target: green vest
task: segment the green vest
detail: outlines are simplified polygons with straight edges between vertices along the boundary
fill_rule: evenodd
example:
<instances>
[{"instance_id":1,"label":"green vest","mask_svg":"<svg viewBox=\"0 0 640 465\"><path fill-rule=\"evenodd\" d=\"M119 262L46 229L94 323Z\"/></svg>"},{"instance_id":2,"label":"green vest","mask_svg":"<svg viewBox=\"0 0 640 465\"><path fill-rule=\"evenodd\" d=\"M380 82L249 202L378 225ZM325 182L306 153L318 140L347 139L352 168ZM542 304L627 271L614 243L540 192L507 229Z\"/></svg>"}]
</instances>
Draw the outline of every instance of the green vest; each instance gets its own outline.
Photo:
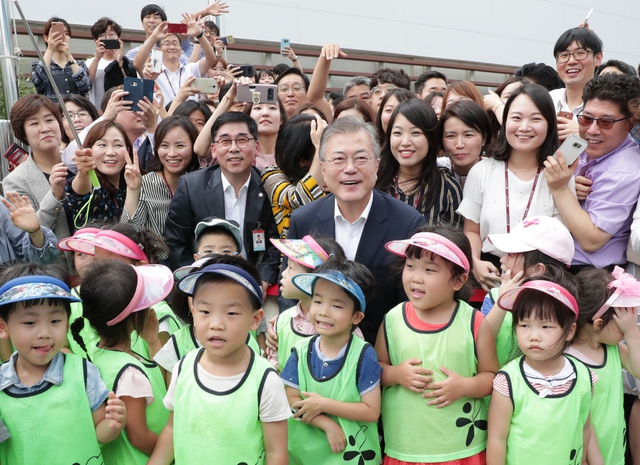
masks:
<instances>
[{"instance_id":1,"label":"green vest","mask_svg":"<svg viewBox=\"0 0 640 465\"><path fill-rule=\"evenodd\" d=\"M513 317L511 312L504 312L506 313L499 331L496 337L496 350L500 367L504 366L508 362L522 354L517 344L517 341L514 336L513 327ZM499 288L492 288L489 295L493 304L498 300L499 294Z\"/></svg>"},{"instance_id":2,"label":"green vest","mask_svg":"<svg viewBox=\"0 0 640 465\"><path fill-rule=\"evenodd\" d=\"M569 391L561 395L551 395L541 398L524 377L524 355L506 365L500 372L506 374L510 386L513 409L509 434L507 440L506 465L537 464L580 464L583 452L583 428L588 417L591 404L591 393L592 389L591 378L588 368L581 362L571 357L567 357L576 372L576 379Z\"/></svg>"},{"instance_id":3,"label":"green vest","mask_svg":"<svg viewBox=\"0 0 640 465\"><path fill-rule=\"evenodd\" d=\"M599 376L598 382L594 385L591 412L591 423L595 431L600 449L606 465L625 465L625 430L626 426L624 418L623 399L623 385L620 373L622 368L618 345L605 345L605 358L602 365L598 366L586 365Z\"/></svg>"},{"instance_id":4,"label":"green vest","mask_svg":"<svg viewBox=\"0 0 640 465\"><path fill-rule=\"evenodd\" d=\"M170 306L163 300L152 307L156 313L157 318L160 323L167 323L169 327L169 334L172 335L184 326L176 316Z\"/></svg>"},{"instance_id":5,"label":"green vest","mask_svg":"<svg viewBox=\"0 0 640 465\"><path fill-rule=\"evenodd\" d=\"M426 404L431 400L398 385L384 387L382 401L382 415L386 454L401 461L416 462L445 462L472 456L485 450L487 435L487 409L484 399L463 397L442 408ZM438 368L443 365L464 377L474 377L477 373L476 348L473 333L476 311L465 302L459 301L449 323L441 329L434 331L422 331L414 329L408 325L405 314L407 303L400 304L386 314L383 324L391 364L395 366L411 358L418 358L422 360L421 366L432 371L435 383L447 378Z\"/></svg>"},{"instance_id":6,"label":"green vest","mask_svg":"<svg viewBox=\"0 0 640 465\"><path fill-rule=\"evenodd\" d=\"M281 313L278 317L275 329L278 339L278 366L280 371L282 371L291 354L292 349L297 342L311 336L297 331L293 325L293 317L296 307L294 306Z\"/></svg>"},{"instance_id":7,"label":"green vest","mask_svg":"<svg viewBox=\"0 0 640 465\"><path fill-rule=\"evenodd\" d=\"M108 389L115 392L117 389L119 378L126 368L132 366L138 368L149 380L151 384L154 398L153 402L146 407L146 419L148 429L159 435L167 422L170 412L163 406L163 399L166 394L166 388L162 373L156 363L148 360L141 361L125 352L105 349L98 349L92 356L93 363L97 366ZM126 434L126 430L123 430L120 436L110 443L102 446L103 455L107 465L145 465L150 457L131 444Z\"/></svg>"},{"instance_id":8,"label":"green vest","mask_svg":"<svg viewBox=\"0 0 640 465\"><path fill-rule=\"evenodd\" d=\"M359 422L325 414L340 425L347 439L347 448L338 454L332 452L324 431L318 428L290 418L288 422L289 430L289 439L288 446L290 465L305 465L313 463L324 464L347 464L357 458L353 463L379 465L381 458L380 447L376 423ZM352 334L346 350L342 365L336 374L329 378L316 379L311 372L309 361L312 347L318 337L306 338L296 343L294 349L298 357L298 372L300 392L313 392L341 402L356 403L361 401L361 396L357 385L358 371L363 354L369 344Z\"/></svg>"},{"instance_id":9,"label":"green vest","mask_svg":"<svg viewBox=\"0 0 640 465\"><path fill-rule=\"evenodd\" d=\"M264 465L266 456L262 427L262 423L259 419L260 400L264 383L269 372L275 371L269 362L257 356L251 350L251 361L240 383L230 391L218 392L205 388L198 378L197 371L198 362L204 352L203 348L196 351L191 351L182 359L177 376L174 403L173 433L175 464L196 464L237 465L243 463L250 465Z\"/></svg>"},{"instance_id":10,"label":"green vest","mask_svg":"<svg viewBox=\"0 0 640 465\"><path fill-rule=\"evenodd\" d=\"M44 463L48 465L68 465L76 463L82 465L99 465L103 464L100 448L96 435L91 410L86 392L87 361L68 353L64 357L63 382L59 386L47 383L43 389L33 393L16 395L5 391L0 391L0 416L11 434L10 438L0 444L0 460L1 464L22 465L30 465Z\"/></svg>"}]
</instances>

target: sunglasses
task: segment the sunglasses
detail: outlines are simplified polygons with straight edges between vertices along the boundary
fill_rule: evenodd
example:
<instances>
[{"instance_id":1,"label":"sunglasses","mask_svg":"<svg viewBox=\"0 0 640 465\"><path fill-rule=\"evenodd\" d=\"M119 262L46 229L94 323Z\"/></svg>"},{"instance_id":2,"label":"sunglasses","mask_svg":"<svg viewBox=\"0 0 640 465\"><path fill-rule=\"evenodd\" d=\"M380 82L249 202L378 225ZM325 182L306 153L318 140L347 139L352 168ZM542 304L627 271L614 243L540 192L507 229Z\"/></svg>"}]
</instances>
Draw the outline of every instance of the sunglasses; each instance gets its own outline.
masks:
<instances>
[{"instance_id":1,"label":"sunglasses","mask_svg":"<svg viewBox=\"0 0 640 465\"><path fill-rule=\"evenodd\" d=\"M588 127L592 125L595 120L598 126L602 129L611 129L615 123L626 120L627 118L614 119L610 118L595 118L583 115L578 115L577 120L579 125L584 127Z\"/></svg>"}]
</instances>

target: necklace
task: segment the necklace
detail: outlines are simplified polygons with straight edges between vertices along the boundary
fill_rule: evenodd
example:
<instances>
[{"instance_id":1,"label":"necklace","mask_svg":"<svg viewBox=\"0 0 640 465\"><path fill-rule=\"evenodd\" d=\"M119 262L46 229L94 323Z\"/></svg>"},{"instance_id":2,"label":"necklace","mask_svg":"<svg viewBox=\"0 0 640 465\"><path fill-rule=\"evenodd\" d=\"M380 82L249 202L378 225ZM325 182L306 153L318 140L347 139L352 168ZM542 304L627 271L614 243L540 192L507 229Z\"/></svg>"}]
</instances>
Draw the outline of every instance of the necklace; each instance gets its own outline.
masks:
<instances>
[{"instance_id":1,"label":"necklace","mask_svg":"<svg viewBox=\"0 0 640 465\"><path fill-rule=\"evenodd\" d=\"M507 233L510 233L510 206L509 191L508 168L508 161L505 161L505 190L506 212L506 217ZM530 208L537 184L541 170L542 168L538 167L530 195L524 212L522 220L524 220L527 216Z\"/></svg>"}]
</instances>

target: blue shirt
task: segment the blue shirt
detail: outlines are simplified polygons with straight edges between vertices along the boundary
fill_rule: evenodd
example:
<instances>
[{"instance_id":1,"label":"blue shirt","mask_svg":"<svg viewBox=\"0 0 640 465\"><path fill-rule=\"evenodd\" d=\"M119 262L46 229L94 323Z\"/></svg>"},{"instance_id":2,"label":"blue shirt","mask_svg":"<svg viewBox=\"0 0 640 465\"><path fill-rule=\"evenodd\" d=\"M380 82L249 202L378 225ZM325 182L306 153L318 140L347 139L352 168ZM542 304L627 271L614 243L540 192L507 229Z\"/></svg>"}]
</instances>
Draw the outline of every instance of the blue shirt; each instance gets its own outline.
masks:
<instances>
[{"instance_id":1,"label":"blue shirt","mask_svg":"<svg viewBox=\"0 0 640 465\"><path fill-rule=\"evenodd\" d=\"M9 361L0 366L0 391L6 390L14 394L27 394L39 391L51 384L59 386L63 381L64 354L59 352L54 356L44 374L43 378L32 386L26 386L20 382L19 378L15 369L15 364L18 357L18 352L14 352ZM98 369L91 363L87 361L87 376L85 389L92 413L96 411L108 397L109 392L104 382L101 378Z\"/></svg>"},{"instance_id":2,"label":"blue shirt","mask_svg":"<svg viewBox=\"0 0 640 465\"><path fill-rule=\"evenodd\" d=\"M379 385L382 369L378 362L377 355L373 347L368 345L364 351L364 355L358 369L358 377L357 384L360 395L364 395ZM322 353L319 347L320 338L319 336L311 347L310 366L311 371L314 376L319 379L329 377L335 374L340 368L345 355L348 344L344 346L335 358L331 359ZM287 385L295 389L299 389L298 360L296 351L293 351L281 373L281 377L285 385Z\"/></svg>"}]
</instances>

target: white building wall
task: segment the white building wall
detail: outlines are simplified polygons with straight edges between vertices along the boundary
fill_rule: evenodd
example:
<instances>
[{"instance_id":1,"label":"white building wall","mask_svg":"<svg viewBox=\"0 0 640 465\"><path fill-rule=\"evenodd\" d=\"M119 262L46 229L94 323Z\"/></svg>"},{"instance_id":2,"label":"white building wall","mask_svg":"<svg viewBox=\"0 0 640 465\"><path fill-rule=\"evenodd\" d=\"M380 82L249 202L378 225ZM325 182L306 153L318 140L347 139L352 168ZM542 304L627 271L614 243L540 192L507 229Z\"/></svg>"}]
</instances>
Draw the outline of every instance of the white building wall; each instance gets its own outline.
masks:
<instances>
[{"instance_id":1,"label":"white building wall","mask_svg":"<svg viewBox=\"0 0 640 465\"><path fill-rule=\"evenodd\" d=\"M252 1L248 0L225 0L230 6L230 14L222 16L223 34L243 38L279 42L282 37L288 37L293 44L322 45L333 41L349 49L520 66L531 61L553 63L552 49L556 39L565 30L581 23L591 7L596 8L589 23L605 43L605 59L620 59L636 67L640 61L640 0L559 0L555 1L539 0L518 1L510 0L291 0ZM20 0L21 7L30 20L45 21L53 15L59 15L72 24L91 24L101 16L110 16L126 28L140 29L139 11L145 4L155 1L166 9L170 20L179 21L181 11L195 11L206 4L205 0L125 0Z\"/></svg>"}]
</instances>

